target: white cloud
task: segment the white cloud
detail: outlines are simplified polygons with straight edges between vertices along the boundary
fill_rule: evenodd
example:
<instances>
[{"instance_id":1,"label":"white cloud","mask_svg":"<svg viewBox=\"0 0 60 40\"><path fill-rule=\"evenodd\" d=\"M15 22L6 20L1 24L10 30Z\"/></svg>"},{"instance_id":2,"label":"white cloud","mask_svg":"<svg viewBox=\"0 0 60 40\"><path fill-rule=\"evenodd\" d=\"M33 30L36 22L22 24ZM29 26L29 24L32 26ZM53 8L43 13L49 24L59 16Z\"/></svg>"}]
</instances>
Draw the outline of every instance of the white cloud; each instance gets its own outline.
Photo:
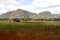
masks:
<instances>
[{"instance_id":1,"label":"white cloud","mask_svg":"<svg viewBox=\"0 0 60 40\"><path fill-rule=\"evenodd\" d=\"M38 12L47 11L51 11L53 13L59 13L60 7L56 6L57 5L59 5L60 6L60 0L35 0L32 2L34 3L29 6L31 6L30 9L32 6L32 11L35 12L40 13ZM53 7L51 8L48 7ZM57 7L54 7L55 6ZM57 12L57 10L58 10L58 11Z\"/></svg>"},{"instance_id":2,"label":"white cloud","mask_svg":"<svg viewBox=\"0 0 60 40\"><path fill-rule=\"evenodd\" d=\"M1 13L5 13L5 12L17 9L20 5L20 3L19 3L14 0L0 0L0 15ZM20 2L22 2L21 0Z\"/></svg>"},{"instance_id":3,"label":"white cloud","mask_svg":"<svg viewBox=\"0 0 60 40\"><path fill-rule=\"evenodd\" d=\"M22 1L23 2L27 0L0 0L0 13L3 13L8 11L15 10L19 8L24 9L29 11L38 13L44 11L51 11L53 13L60 13L59 11L60 9L60 0L32 0L33 2L34 3L24 6L26 5L21 5ZM59 8L58 6L59 4ZM57 7L54 7L55 6Z\"/></svg>"}]
</instances>

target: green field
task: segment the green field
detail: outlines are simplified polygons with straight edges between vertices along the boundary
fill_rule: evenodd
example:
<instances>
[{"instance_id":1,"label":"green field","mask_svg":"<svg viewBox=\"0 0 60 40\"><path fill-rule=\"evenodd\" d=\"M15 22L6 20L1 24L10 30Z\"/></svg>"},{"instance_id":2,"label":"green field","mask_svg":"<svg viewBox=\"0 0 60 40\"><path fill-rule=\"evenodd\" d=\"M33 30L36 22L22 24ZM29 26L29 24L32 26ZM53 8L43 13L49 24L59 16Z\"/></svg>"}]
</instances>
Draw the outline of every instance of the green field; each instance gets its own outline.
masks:
<instances>
[{"instance_id":1,"label":"green field","mask_svg":"<svg viewBox=\"0 0 60 40\"><path fill-rule=\"evenodd\" d=\"M36 28L34 27L42 28L42 27L46 28L47 26L47 28L56 27L60 27L60 21L46 21L34 22L16 22L4 21L0 21L0 29L9 28L34 28L32 27Z\"/></svg>"}]
</instances>

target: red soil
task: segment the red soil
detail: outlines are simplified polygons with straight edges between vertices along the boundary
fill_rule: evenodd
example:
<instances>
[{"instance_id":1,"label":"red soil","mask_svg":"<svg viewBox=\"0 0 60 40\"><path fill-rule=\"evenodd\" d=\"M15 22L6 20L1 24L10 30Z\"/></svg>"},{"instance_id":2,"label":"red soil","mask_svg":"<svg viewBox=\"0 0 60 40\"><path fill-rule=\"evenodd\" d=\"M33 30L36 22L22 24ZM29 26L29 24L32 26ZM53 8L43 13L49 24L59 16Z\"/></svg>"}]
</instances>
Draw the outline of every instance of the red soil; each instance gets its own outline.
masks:
<instances>
[{"instance_id":1,"label":"red soil","mask_svg":"<svg viewBox=\"0 0 60 40\"><path fill-rule=\"evenodd\" d=\"M53 32L52 30L44 31L44 30L40 30L40 29L32 29L32 28L19 28L19 29L9 30L8 28L7 30L0 30L0 40L59 40L59 35L56 34L53 34L52 32ZM27 30L29 30L27 31ZM52 34L51 33L52 33Z\"/></svg>"}]
</instances>

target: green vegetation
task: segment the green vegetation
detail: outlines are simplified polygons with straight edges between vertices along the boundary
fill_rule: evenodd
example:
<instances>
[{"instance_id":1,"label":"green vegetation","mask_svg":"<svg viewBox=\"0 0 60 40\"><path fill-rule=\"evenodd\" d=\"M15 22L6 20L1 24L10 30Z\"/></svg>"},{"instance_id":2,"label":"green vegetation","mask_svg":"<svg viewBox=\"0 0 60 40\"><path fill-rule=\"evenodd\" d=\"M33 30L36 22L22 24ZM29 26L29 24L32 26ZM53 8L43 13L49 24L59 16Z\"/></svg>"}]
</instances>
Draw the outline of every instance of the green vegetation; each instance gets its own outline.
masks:
<instances>
[{"instance_id":1,"label":"green vegetation","mask_svg":"<svg viewBox=\"0 0 60 40\"><path fill-rule=\"evenodd\" d=\"M46 28L44 29L49 29L52 28L50 29L55 28L60 28L60 21L55 21L57 22L53 21L48 22L50 21L48 21L44 22L46 21L36 22L14 22L4 21L0 21L0 29L10 28L8 29L17 28L42 28L40 29L44 28L42 29Z\"/></svg>"}]
</instances>

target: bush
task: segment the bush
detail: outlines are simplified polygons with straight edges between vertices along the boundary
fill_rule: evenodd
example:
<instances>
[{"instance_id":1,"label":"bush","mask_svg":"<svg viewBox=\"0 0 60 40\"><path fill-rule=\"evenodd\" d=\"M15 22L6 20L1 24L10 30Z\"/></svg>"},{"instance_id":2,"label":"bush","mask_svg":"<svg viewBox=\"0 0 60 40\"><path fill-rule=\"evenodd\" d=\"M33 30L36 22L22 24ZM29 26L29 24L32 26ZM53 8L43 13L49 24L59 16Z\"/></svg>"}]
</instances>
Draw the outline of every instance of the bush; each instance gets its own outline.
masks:
<instances>
[{"instance_id":1,"label":"bush","mask_svg":"<svg viewBox=\"0 0 60 40\"><path fill-rule=\"evenodd\" d=\"M20 22L20 19L16 18L14 18L13 21L16 22Z\"/></svg>"}]
</instances>

